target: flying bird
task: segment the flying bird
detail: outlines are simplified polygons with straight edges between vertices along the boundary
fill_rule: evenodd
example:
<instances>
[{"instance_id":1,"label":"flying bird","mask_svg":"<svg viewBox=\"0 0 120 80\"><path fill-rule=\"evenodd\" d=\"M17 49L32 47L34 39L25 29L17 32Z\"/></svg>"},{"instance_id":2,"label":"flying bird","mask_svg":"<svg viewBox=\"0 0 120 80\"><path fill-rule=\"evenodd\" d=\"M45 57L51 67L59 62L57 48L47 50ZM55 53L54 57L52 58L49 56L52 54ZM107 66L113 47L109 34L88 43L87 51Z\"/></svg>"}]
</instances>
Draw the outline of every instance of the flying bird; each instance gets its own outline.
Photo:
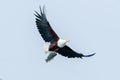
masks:
<instances>
[{"instance_id":1,"label":"flying bird","mask_svg":"<svg viewBox=\"0 0 120 80\"><path fill-rule=\"evenodd\" d=\"M57 54L59 54L66 57L71 58L77 58L90 57L96 54L94 53L89 55L85 55L81 53L78 53L70 48L70 47L65 44L68 42L69 42L69 40L61 39L55 32L50 25L46 17L45 11L44 10L44 6L42 10L40 6L40 13L39 13L35 11L36 21L36 25L38 29L38 30L41 35L43 39L46 43L47 45L45 47L45 53L49 53L48 52L50 53L47 58L46 61L47 62L54 58Z\"/></svg>"}]
</instances>

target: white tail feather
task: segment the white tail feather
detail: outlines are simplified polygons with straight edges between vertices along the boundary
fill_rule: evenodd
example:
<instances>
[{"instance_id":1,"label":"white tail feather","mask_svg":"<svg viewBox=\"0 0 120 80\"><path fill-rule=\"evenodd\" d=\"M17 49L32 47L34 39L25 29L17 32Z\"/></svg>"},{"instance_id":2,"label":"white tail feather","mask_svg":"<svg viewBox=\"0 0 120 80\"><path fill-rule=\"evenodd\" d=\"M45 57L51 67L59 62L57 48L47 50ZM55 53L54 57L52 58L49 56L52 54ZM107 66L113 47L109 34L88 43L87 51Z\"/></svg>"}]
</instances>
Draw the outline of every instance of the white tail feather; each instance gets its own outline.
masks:
<instances>
[{"instance_id":1,"label":"white tail feather","mask_svg":"<svg viewBox=\"0 0 120 80\"><path fill-rule=\"evenodd\" d=\"M45 42L44 47L45 53L49 52L49 50L50 42Z\"/></svg>"}]
</instances>

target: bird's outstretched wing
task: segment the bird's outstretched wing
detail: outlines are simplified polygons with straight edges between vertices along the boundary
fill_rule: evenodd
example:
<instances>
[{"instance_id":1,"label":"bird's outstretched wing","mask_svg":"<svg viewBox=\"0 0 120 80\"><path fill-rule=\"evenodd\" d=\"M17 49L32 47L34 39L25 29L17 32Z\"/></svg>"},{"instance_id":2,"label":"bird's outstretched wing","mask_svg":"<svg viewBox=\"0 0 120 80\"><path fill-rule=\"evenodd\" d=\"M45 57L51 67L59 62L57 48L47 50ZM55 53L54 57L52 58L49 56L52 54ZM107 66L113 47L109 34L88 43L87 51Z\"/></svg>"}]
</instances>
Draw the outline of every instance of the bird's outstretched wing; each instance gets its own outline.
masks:
<instances>
[{"instance_id":1,"label":"bird's outstretched wing","mask_svg":"<svg viewBox=\"0 0 120 80\"><path fill-rule=\"evenodd\" d=\"M41 7L40 6L40 15L39 13L35 11L36 12L35 17L36 15L36 24L39 31L42 37L45 41L46 42L51 42L51 43L58 40L59 38L52 28L51 27L48 21L47 20L44 9L44 6L42 11Z\"/></svg>"},{"instance_id":2,"label":"bird's outstretched wing","mask_svg":"<svg viewBox=\"0 0 120 80\"><path fill-rule=\"evenodd\" d=\"M64 47L59 49L58 52L60 54L63 56L70 58L74 58L77 57L77 58L88 57L95 55L95 53L89 55L85 55L81 53L78 53L74 51L69 47L68 46L64 46Z\"/></svg>"}]
</instances>

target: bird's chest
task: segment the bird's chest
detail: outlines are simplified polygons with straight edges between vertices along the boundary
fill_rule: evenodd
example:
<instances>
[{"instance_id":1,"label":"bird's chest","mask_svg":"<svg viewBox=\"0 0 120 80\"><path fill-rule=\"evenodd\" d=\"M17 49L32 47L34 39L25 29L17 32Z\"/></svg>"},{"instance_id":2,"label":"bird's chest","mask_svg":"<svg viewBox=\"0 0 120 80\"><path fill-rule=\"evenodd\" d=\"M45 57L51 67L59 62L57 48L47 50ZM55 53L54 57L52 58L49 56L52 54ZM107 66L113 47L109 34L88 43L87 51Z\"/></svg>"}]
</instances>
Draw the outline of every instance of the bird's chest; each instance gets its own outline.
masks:
<instances>
[{"instance_id":1,"label":"bird's chest","mask_svg":"<svg viewBox=\"0 0 120 80\"><path fill-rule=\"evenodd\" d=\"M58 43L52 43L49 47L49 51L53 51L57 52L59 49L58 45L56 44Z\"/></svg>"}]
</instances>

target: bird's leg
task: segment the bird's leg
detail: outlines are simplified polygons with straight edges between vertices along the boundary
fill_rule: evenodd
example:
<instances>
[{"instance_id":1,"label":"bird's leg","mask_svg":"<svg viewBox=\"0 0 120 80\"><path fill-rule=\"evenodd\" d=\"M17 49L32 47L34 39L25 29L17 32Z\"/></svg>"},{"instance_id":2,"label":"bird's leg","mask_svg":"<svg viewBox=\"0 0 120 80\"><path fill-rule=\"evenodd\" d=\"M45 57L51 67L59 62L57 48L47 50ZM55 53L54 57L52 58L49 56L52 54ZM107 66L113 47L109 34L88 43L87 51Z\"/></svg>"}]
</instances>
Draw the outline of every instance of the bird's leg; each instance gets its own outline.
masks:
<instances>
[{"instance_id":1,"label":"bird's leg","mask_svg":"<svg viewBox=\"0 0 120 80\"><path fill-rule=\"evenodd\" d=\"M56 52L60 49L58 48L53 51Z\"/></svg>"}]
</instances>

